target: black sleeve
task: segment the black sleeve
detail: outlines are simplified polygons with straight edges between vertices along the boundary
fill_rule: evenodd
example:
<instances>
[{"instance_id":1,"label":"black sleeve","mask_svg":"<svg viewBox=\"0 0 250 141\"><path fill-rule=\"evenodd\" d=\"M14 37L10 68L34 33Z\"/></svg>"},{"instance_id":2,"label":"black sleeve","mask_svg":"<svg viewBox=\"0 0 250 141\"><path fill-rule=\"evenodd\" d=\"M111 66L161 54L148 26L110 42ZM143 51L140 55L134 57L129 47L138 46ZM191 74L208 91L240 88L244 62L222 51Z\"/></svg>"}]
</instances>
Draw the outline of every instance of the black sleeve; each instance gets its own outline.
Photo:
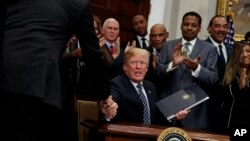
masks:
<instances>
[{"instance_id":1,"label":"black sleeve","mask_svg":"<svg viewBox=\"0 0 250 141\"><path fill-rule=\"evenodd\" d=\"M106 93L107 84L108 80L107 73L107 65L104 58L100 48L99 45L99 41L96 35L93 24L93 17L89 5L87 5L87 6L82 13L80 20L77 23L77 30L76 32L78 39L80 43L81 49L83 53L86 58L86 67L90 70L90 74L95 86L93 90L93 92L94 96L98 99L105 99L109 96Z\"/></svg>"}]
</instances>

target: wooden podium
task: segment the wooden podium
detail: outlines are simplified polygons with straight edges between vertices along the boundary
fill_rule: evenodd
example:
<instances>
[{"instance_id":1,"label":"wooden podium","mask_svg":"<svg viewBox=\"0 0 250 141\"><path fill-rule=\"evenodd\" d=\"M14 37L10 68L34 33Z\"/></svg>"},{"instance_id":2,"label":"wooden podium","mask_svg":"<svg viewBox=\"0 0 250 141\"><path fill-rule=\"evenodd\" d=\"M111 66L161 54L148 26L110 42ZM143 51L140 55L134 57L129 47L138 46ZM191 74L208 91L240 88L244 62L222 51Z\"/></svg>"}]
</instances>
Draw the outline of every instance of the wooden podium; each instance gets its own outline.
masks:
<instances>
[{"instance_id":1,"label":"wooden podium","mask_svg":"<svg viewBox=\"0 0 250 141\"><path fill-rule=\"evenodd\" d=\"M103 134L105 138L105 141L156 141L158 137L163 130L167 128L168 127L153 125L148 125L129 123L119 123L115 124L106 124L102 125L99 129L99 133ZM199 130L188 130L184 129L190 136L192 139L192 141L229 141L229 136L217 134L215 134Z\"/></svg>"}]
</instances>

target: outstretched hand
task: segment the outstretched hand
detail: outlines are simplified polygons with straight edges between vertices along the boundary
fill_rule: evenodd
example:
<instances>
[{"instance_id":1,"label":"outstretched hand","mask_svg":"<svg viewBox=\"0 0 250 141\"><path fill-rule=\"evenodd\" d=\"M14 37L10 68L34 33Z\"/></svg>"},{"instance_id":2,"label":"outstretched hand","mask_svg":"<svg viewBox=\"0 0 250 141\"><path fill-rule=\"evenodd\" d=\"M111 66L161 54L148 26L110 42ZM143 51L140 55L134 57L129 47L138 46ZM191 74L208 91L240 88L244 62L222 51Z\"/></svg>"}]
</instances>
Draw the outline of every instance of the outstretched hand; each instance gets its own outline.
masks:
<instances>
[{"instance_id":1,"label":"outstretched hand","mask_svg":"<svg viewBox=\"0 0 250 141\"><path fill-rule=\"evenodd\" d=\"M112 99L112 96L110 96L105 100L103 100L98 103L99 107L99 110L103 113L106 118L111 119L115 117L117 113L118 104Z\"/></svg>"}]
</instances>

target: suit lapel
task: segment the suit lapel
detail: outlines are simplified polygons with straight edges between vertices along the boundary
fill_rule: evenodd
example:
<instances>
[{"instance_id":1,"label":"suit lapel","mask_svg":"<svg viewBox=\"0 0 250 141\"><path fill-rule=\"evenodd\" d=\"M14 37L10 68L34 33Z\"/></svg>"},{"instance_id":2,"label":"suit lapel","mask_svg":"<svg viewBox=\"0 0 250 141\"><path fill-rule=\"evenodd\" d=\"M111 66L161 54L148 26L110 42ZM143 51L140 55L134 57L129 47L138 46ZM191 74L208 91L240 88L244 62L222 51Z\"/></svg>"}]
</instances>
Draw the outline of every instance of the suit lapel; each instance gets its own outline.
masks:
<instances>
[{"instance_id":1,"label":"suit lapel","mask_svg":"<svg viewBox=\"0 0 250 141\"><path fill-rule=\"evenodd\" d=\"M227 55L227 59L228 61L232 52L232 48L227 44L225 44Z\"/></svg>"},{"instance_id":2,"label":"suit lapel","mask_svg":"<svg viewBox=\"0 0 250 141\"><path fill-rule=\"evenodd\" d=\"M137 91L133 85L130 81L128 77L124 74L124 75L122 76L126 78L122 80L125 80L123 82L123 86L124 86L127 91L128 89L128 93L129 97L133 100L137 100L136 101L140 102L140 99L138 94Z\"/></svg>"},{"instance_id":3,"label":"suit lapel","mask_svg":"<svg viewBox=\"0 0 250 141\"><path fill-rule=\"evenodd\" d=\"M198 56L203 47L200 45L200 40L197 38L196 42L190 55L188 56L192 59L193 59Z\"/></svg>"},{"instance_id":4,"label":"suit lapel","mask_svg":"<svg viewBox=\"0 0 250 141\"><path fill-rule=\"evenodd\" d=\"M147 83L143 82L143 84L148 100L149 104L152 105L151 101L152 103L154 101L152 95L153 97L151 88L148 84L147 86ZM150 107L151 107L151 106L150 105Z\"/></svg>"},{"instance_id":5,"label":"suit lapel","mask_svg":"<svg viewBox=\"0 0 250 141\"><path fill-rule=\"evenodd\" d=\"M105 44L104 43L103 47L101 47L103 54L108 64L109 64L114 60L110 51L107 45Z\"/></svg>"},{"instance_id":6,"label":"suit lapel","mask_svg":"<svg viewBox=\"0 0 250 141\"><path fill-rule=\"evenodd\" d=\"M136 47L142 48L138 39L136 35L135 39L136 43Z\"/></svg>"},{"instance_id":7,"label":"suit lapel","mask_svg":"<svg viewBox=\"0 0 250 141\"><path fill-rule=\"evenodd\" d=\"M152 90L150 90L150 88L147 84L143 82L143 85L146 92L146 95L149 97L150 94L151 96Z\"/></svg>"}]
</instances>

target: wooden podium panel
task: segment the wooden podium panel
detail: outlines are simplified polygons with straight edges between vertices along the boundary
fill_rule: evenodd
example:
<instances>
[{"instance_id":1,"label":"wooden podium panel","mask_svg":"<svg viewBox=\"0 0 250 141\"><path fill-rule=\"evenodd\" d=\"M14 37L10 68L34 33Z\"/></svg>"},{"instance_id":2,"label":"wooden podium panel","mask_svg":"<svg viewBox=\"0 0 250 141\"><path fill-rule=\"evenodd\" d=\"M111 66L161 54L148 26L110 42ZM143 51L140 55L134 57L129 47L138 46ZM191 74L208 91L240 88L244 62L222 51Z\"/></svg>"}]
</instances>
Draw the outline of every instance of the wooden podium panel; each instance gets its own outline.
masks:
<instances>
[{"instance_id":1,"label":"wooden podium panel","mask_svg":"<svg viewBox=\"0 0 250 141\"><path fill-rule=\"evenodd\" d=\"M129 124L122 123L118 123L116 124L105 124L100 127L99 130L100 133L104 134L105 138L105 141L156 141L158 137L158 136L163 130L167 128L168 127L153 125L134 124L129 123ZM192 141L229 141L229 136L211 133L200 130L188 130L184 129L190 136L192 139Z\"/></svg>"}]
</instances>

